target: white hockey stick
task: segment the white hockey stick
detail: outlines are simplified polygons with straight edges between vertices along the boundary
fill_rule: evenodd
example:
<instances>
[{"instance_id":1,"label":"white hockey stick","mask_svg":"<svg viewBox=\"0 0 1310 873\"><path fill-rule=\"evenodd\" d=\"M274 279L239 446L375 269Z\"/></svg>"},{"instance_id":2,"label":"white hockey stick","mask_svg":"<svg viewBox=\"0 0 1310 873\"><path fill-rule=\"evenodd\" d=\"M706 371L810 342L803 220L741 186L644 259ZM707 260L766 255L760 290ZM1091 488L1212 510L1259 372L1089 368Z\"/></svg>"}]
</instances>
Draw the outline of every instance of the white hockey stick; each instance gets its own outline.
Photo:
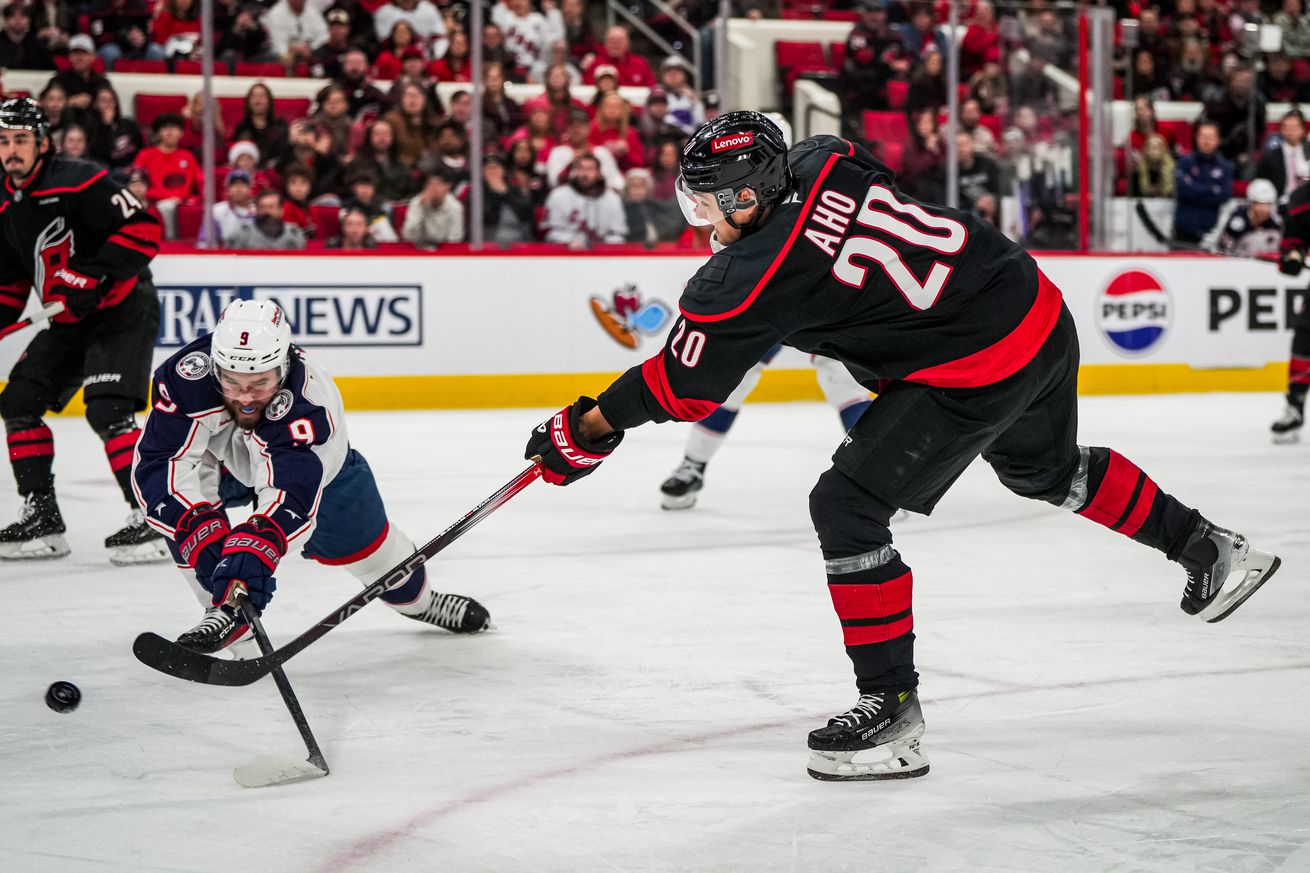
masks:
<instances>
[{"instance_id":1,"label":"white hockey stick","mask_svg":"<svg viewBox=\"0 0 1310 873\"><path fill-rule=\"evenodd\" d=\"M65 304L61 301L55 301L45 306L32 315L0 330L0 339L4 337L30 326L40 329L46 327L51 319L65 311Z\"/></svg>"}]
</instances>

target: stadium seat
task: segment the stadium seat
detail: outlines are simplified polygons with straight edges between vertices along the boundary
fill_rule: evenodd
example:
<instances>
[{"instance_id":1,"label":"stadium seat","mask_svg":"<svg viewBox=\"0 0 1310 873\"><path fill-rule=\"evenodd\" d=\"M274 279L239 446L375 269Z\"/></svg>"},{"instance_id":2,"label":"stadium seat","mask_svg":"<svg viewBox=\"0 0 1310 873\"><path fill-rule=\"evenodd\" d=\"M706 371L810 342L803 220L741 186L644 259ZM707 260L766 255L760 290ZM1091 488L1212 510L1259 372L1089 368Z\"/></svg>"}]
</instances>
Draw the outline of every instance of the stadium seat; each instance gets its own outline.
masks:
<instances>
[{"instance_id":1,"label":"stadium seat","mask_svg":"<svg viewBox=\"0 0 1310 873\"><path fill-rule=\"evenodd\" d=\"M338 206L318 205L311 205L311 218L317 230L317 239L324 241L340 235L340 210Z\"/></svg>"},{"instance_id":2,"label":"stadium seat","mask_svg":"<svg viewBox=\"0 0 1310 873\"><path fill-rule=\"evenodd\" d=\"M182 94L149 94L139 93L135 95L133 104L134 118L138 125L147 129L159 115L166 113L180 113L186 105L188 98Z\"/></svg>"},{"instance_id":3,"label":"stadium seat","mask_svg":"<svg viewBox=\"0 0 1310 873\"><path fill-rule=\"evenodd\" d=\"M261 77L270 78L286 78L286 69L282 64L275 62L236 62L234 71L237 76Z\"/></svg>"},{"instance_id":4,"label":"stadium seat","mask_svg":"<svg viewBox=\"0 0 1310 873\"><path fill-rule=\"evenodd\" d=\"M824 53L823 44L816 42L798 42L779 40L774 45L775 61L782 78L784 94L790 96L796 80L803 72L828 72L830 68Z\"/></svg>"},{"instance_id":5,"label":"stadium seat","mask_svg":"<svg viewBox=\"0 0 1310 873\"><path fill-rule=\"evenodd\" d=\"M225 130L230 137L231 133L244 116L244 97L217 97L219 112Z\"/></svg>"},{"instance_id":6,"label":"stadium seat","mask_svg":"<svg viewBox=\"0 0 1310 873\"><path fill-rule=\"evenodd\" d=\"M908 94L908 89L909 85L907 81L893 80L887 82L887 96L889 108L895 110L903 110L905 106Z\"/></svg>"},{"instance_id":7,"label":"stadium seat","mask_svg":"<svg viewBox=\"0 0 1310 873\"><path fill-rule=\"evenodd\" d=\"M173 68L173 72L178 75L202 75L202 65L201 61L179 60L174 62ZM228 63L216 59L214 62L214 75L230 75L231 71Z\"/></svg>"},{"instance_id":8,"label":"stadium seat","mask_svg":"<svg viewBox=\"0 0 1310 873\"><path fill-rule=\"evenodd\" d=\"M822 14L822 19L826 21L855 22L859 21L859 11L855 10L836 10L826 9Z\"/></svg>"},{"instance_id":9,"label":"stadium seat","mask_svg":"<svg viewBox=\"0 0 1310 873\"><path fill-rule=\"evenodd\" d=\"M884 140L878 143L878 151L880 159L894 172L899 173L903 166L903 158L905 145L903 141Z\"/></svg>"},{"instance_id":10,"label":"stadium seat","mask_svg":"<svg viewBox=\"0 0 1310 873\"><path fill-rule=\"evenodd\" d=\"M311 102L309 98L296 97L280 98L274 97L274 104L275 115L289 122L305 117L310 114Z\"/></svg>"},{"instance_id":11,"label":"stadium seat","mask_svg":"<svg viewBox=\"0 0 1310 873\"><path fill-rule=\"evenodd\" d=\"M844 63L846 52L846 47L844 42L831 42L828 47L831 66L834 70L840 70Z\"/></svg>"},{"instance_id":12,"label":"stadium seat","mask_svg":"<svg viewBox=\"0 0 1310 873\"><path fill-rule=\"evenodd\" d=\"M183 203L178 205L176 215L178 239L185 241L193 241L197 239L201 225L203 210L203 203Z\"/></svg>"},{"instance_id":13,"label":"stadium seat","mask_svg":"<svg viewBox=\"0 0 1310 873\"><path fill-rule=\"evenodd\" d=\"M1193 149L1193 143L1194 131L1191 123L1184 120L1157 121L1157 128L1160 132L1172 134L1175 143L1179 151L1183 154L1189 154Z\"/></svg>"},{"instance_id":14,"label":"stadium seat","mask_svg":"<svg viewBox=\"0 0 1310 873\"><path fill-rule=\"evenodd\" d=\"M57 55L52 59L57 72L65 72L71 69L71 65L68 59L67 55ZM95 73L103 74L105 71L105 67L103 59L97 56L93 62L92 68Z\"/></svg>"},{"instance_id":15,"label":"stadium seat","mask_svg":"<svg viewBox=\"0 0 1310 873\"><path fill-rule=\"evenodd\" d=\"M132 60L124 59L117 62L114 69L114 73L168 74L168 68L165 60Z\"/></svg>"},{"instance_id":16,"label":"stadium seat","mask_svg":"<svg viewBox=\"0 0 1310 873\"><path fill-rule=\"evenodd\" d=\"M999 145L1002 138L1003 128L1001 117L998 115L980 115L979 122L982 126L990 130Z\"/></svg>"},{"instance_id":17,"label":"stadium seat","mask_svg":"<svg viewBox=\"0 0 1310 873\"><path fill-rule=\"evenodd\" d=\"M865 138L872 142L886 142L907 143L910 138L909 122L904 113L900 111L865 111L864 116L864 130Z\"/></svg>"}]
</instances>

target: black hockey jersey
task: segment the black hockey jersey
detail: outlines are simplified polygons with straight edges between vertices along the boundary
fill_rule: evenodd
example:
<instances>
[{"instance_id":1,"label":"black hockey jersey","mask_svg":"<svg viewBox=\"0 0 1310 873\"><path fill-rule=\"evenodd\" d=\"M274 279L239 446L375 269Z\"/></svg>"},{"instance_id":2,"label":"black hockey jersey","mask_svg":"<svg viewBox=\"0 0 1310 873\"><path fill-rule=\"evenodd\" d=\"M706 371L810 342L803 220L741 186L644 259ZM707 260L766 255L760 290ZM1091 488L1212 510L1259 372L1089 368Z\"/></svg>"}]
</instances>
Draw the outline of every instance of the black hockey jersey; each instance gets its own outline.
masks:
<instances>
[{"instance_id":1,"label":"black hockey jersey","mask_svg":"<svg viewBox=\"0 0 1310 873\"><path fill-rule=\"evenodd\" d=\"M1053 328L1064 305L1059 290L1041 275L1033 258L991 225L972 215L945 207L919 203L895 190L892 172L864 149L838 137L819 136L798 143L788 154L796 189L760 229L712 256L689 281L680 300L681 313L660 353L624 374L598 400L609 424L620 430L649 421L694 420L709 414L732 392L746 371L777 343L842 361L860 382L873 390L882 380L908 380L941 387L982 387L1008 377L1030 360Z\"/></svg>"},{"instance_id":2,"label":"black hockey jersey","mask_svg":"<svg viewBox=\"0 0 1310 873\"><path fill-rule=\"evenodd\" d=\"M0 327L14 323L20 316L33 286L44 301L56 280L54 274L63 266L99 280L104 293L99 306L105 309L122 301L141 278L150 278L148 264L159 251L161 226L132 194L110 180L106 168L88 161L45 157L22 187L6 176L0 190ZM75 320L65 312L54 319L57 323Z\"/></svg>"},{"instance_id":3,"label":"black hockey jersey","mask_svg":"<svg viewBox=\"0 0 1310 873\"><path fill-rule=\"evenodd\" d=\"M1279 250L1281 254L1290 250L1298 250L1304 253L1310 245L1310 184L1303 184L1292 192L1287 201L1285 216L1283 222L1284 228Z\"/></svg>"}]
</instances>

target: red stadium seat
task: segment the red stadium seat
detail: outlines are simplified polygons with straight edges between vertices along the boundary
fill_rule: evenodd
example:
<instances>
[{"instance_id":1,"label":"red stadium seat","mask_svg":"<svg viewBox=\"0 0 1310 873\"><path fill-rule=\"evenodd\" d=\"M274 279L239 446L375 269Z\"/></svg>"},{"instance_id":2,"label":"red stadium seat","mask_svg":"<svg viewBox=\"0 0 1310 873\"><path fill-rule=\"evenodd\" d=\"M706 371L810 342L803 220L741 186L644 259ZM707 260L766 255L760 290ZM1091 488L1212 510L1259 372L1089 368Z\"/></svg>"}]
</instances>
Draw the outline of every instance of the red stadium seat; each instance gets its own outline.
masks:
<instances>
[{"instance_id":1,"label":"red stadium seat","mask_svg":"<svg viewBox=\"0 0 1310 873\"><path fill-rule=\"evenodd\" d=\"M894 172L899 173L903 166L903 157L905 145L903 141L884 140L878 144L879 158Z\"/></svg>"},{"instance_id":2,"label":"red stadium seat","mask_svg":"<svg viewBox=\"0 0 1310 873\"><path fill-rule=\"evenodd\" d=\"M217 97L220 116L226 131L230 134L242 119L244 115L244 97Z\"/></svg>"},{"instance_id":3,"label":"red stadium seat","mask_svg":"<svg viewBox=\"0 0 1310 873\"><path fill-rule=\"evenodd\" d=\"M202 75L202 66L201 61L179 60L174 62L173 68L173 72L178 75ZM214 75L230 75L231 71L229 65L225 62L215 60L214 65Z\"/></svg>"},{"instance_id":4,"label":"red stadium seat","mask_svg":"<svg viewBox=\"0 0 1310 873\"><path fill-rule=\"evenodd\" d=\"M864 116L864 131L866 139L872 142L887 142L904 143L909 141L910 137L909 123L904 112L896 111L865 111Z\"/></svg>"},{"instance_id":5,"label":"red stadium seat","mask_svg":"<svg viewBox=\"0 0 1310 873\"><path fill-rule=\"evenodd\" d=\"M340 210L338 206L316 205L311 205L311 217L317 230L317 239L325 241L340 234Z\"/></svg>"},{"instance_id":6,"label":"red stadium seat","mask_svg":"<svg viewBox=\"0 0 1310 873\"><path fill-rule=\"evenodd\" d=\"M65 72L71 69L71 65L66 55L58 55L53 58L54 66L58 72ZM94 61L92 67L93 71L97 73L103 74L105 70L104 60L97 56Z\"/></svg>"},{"instance_id":7,"label":"red stadium seat","mask_svg":"<svg viewBox=\"0 0 1310 873\"><path fill-rule=\"evenodd\" d=\"M273 78L286 78L286 69L282 64L275 62L236 62L234 73L238 76Z\"/></svg>"},{"instance_id":8,"label":"red stadium seat","mask_svg":"<svg viewBox=\"0 0 1310 873\"><path fill-rule=\"evenodd\" d=\"M1189 154L1193 149L1193 143L1194 131L1191 123L1184 120L1157 121L1157 129L1162 133L1171 133L1178 150L1183 154Z\"/></svg>"},{"instance_id":9,"label":"red stadium seat","mask_svg":"<svg viewBox=\"0 0 1310 873\"><path fill-rule=\"evenodd\" d=\"M860 16L858 11L854 10L825 10L822 14L822 19L828 21L857 22Z\"/></svg>"},{"instance_id":10,"label":"red stadium seat","mask_svg":"<svg viewBox=\"0 0 1310 873\"><path fill-rule=\"evenodd\" d=\"M797 42L780 40L775 43L775 61L783 80L784 94L790 95L796 79L804 72L826 72L830 69L821 42Z\"/></svg>"},{"instance_id":11,"label":"red stadium seat","mask_svg":"<svg viewBox=\"0 0 1310 873\"><path fill-rule=\"evenodd\" d=\"M166 60L130 60L124 59L117 62L114 69L115 73L167 74L168 70Z\"/></svg>"},{"instance_id":12,"label":"red stadium seat","mask_svg":"<svg viewBox=\"0 0 1310 873\"><path fill-rule=\"evenodd\" d=\"M294 97L296 98L274 98L274 105L275 115L289 122L310 115L311 102L309 98Z\"/></svg>"},{"instance_id":13,"label":"red stadium seat","mask_svg":"<svg viewBox=\"0 0 1310 873\"><path fill-rule=\"evenodd\" d=\"M908 89L909 85L907 81L893 80L887 82L887 96L889 108L895 110L903 110L905 106L908 94Z\"/></svg>"},{"instance_id":14,"label":"red stadium seat","mask_svg":"<svg viewBox=\"0 0 1310 873\"><path fill-rule=\"evenodd\" d=\"M203 203L183 203L178 205L176 214L178 239L188 241L197 239L201 225L203 210Z\"/></svg>"},{"instance_id":15,"label":"red stadium seat","mask_svg":"<svg viewBox=\"0 0 1310 873\"><path fill-rule=\"evenodd\" d=\"M182 94L166 94L168 95L138 93L134 99L134 119L139 126L148 128L159 115L166 113L180 113L187 103L187 97Z\"/></svg>"},{"instance_id":16,"label":"red stadium seat","mask_svg":"<svg viewBox=\"0 0 1310 873\"><path fill-rule=\"evenodd\" d=\"M997 115L981 115L978 122L984 127L991 131L998 144L1001 142L1003 130L1001 117Z\"/></svg>"},{"instance_id":17,"label":"red stadium seat","mask_svg":"<svg viewBox=\"0 0 1310 873\"><path fill-rule=\"evenodd\" d=\"M311 78L311 70L309 64L304 62L295 64L293 71L293 76L299 78Z\"/></svg>"},{"instance_id":18,"label":"red stadium seat","mask_svg":"<svg viewBox=\"0 0 1310 873\"><path fill-rule=\"evenodd\" d=\"M846 52L846 47L844 42L834 42L828 44L829 56L832 68L840 70L844 63Z\"/></svg>"}]
</instances>

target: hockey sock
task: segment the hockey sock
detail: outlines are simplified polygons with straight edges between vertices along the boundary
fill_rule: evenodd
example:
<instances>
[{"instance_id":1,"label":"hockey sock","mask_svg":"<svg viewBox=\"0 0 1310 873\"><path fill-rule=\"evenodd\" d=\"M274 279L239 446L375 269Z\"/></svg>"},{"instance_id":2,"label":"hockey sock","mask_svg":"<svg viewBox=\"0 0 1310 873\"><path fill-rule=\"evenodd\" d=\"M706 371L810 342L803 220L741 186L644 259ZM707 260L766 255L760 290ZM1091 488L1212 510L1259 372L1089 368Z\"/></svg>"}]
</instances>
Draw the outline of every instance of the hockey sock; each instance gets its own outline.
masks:
<instances>
[{"instance_id":1,"label":"hockey sock","mask_svg":"<svg viewBox=\"0 0 1310 873\"><path fill-rule=\"evenodd\" d=\"M426 568L420 565L409 577L404 583L383 593L379 598L391 605L405 605L415 602L423 592L426 581Z\"/></svg>"},{"instance_id":2,"label":"hockey sock","mask_svg":"<svg viewBox=\"0 0 1310 873\"><path fill-rule=\"evenodd\" d=\"M726 435L738 414L738 410L730 409L720 406L706 418L693 424L686 446L685 455L688 459L701 464L708 463L721 446Z\"/></svg>"},{"instance_id":3,"label":"hockey sock","mask_svg":"<svg viewBox=\"0 0 1310 873\"><path fill-rule=\"evenodd\" d=\"M131 470L135 447L142 431L134 426L130 431L111 436L104 441L104 447L111 470L126 500L135 507L136 503L131 482Z\"/></svg>"},{"instance_id":4,"label":"hockey sock","mask_svg":"<svg viewBox=\"0 0 1310 873\"><path fill-rule=\"evenodd\" d=\"M829 592L842 628L846 651L853 663L860 693L907 690L917 685L917 674L913 668L912 572L890 544L876 550L849 557L828 558L825 563Z\"/></svg>"},{"instance_id":5,"label":"hockey sock","mask_svg":"<svg viewBox=\"0 0 1310 873\"><path fill-rule=\"evenodd\" d=\"M1171 560L1175 560L1197 522L1200 514L1164 492L1137 466L1113 450L1101 447L1079 448L1083 455L1069 500L1075 500L1075 495L1086 494L1080 506L1066 505L1080 515L1164 553Z\"/></svg>"},{"instance_id":6,"label":"hockey sock","mask_svg":"<svg viewBox=\"0 0 1310 873\"><path fill-rule=\"evenodd\" d=\"M847 431L851 430L865 412L872 404L872 400L864 400L847 406L839 410L839 414L842 422L843 430Z\"/></svg>"},{"instance_id":7,"label":"hockey sock","mask_svg":"<svg viewBox=\"0 0 1310 873\"><path fill-rule=\"evenodd\" d=\"M1288 401L1299 408L1303 407L1307 391L1310 387L1310 329L1300 328L1294 330L1289 364Z\"/></svg>"},{"instance_id":8,"label":"hockey sock","mask_svg":"<svg viewBox=\"0 0 1310 873\"><path fill-rule=\"evenodd\" d=\"M53 471L54 444L52 432L44 423L37 422L9 422L7 438L9 456L19 494L24 497L31 493L54 490Z\"/></svg>"}]
</instances>

